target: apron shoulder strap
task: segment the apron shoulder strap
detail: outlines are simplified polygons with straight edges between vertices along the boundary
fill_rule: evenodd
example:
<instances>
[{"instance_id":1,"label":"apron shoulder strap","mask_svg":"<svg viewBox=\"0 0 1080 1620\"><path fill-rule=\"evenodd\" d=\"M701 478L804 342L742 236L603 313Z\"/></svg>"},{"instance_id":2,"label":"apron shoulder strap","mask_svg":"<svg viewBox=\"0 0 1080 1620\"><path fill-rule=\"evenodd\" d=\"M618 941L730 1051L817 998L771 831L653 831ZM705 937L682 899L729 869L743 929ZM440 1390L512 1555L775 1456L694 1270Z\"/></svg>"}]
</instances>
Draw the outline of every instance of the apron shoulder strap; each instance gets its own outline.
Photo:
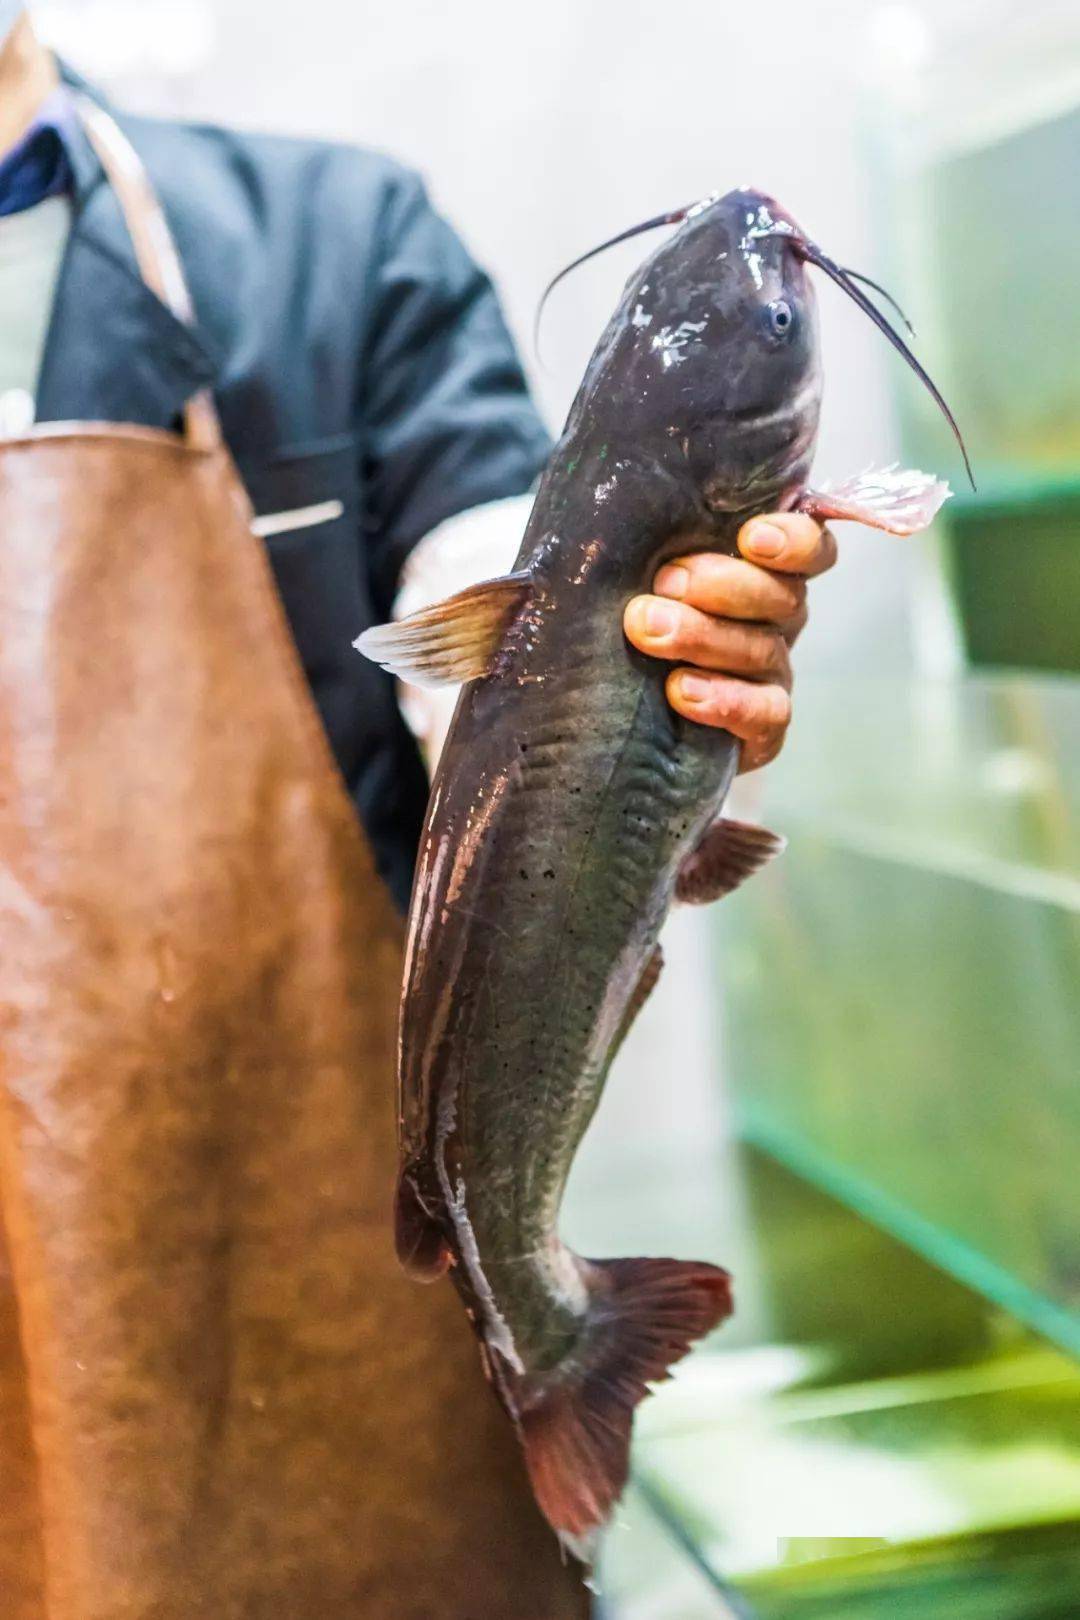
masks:
<instances>
[{"instance_id":1,"label":"apron shoulder strap","mask_svg":"<svg viewBox=\"0 0 1080 1620\"><path fill-rule=\"evenodd\" d=\"M112 117L88 96L80 93L73 98L88 139L115 194L130 234L139 270L146 284L181 322L194 325L194 308L175 241L158 198L140 157ZM187 402L184 412L185 438L194 448L209 449L221 444L222 437L219 419L209 390L203 390Z\"/></svg>"}]
</instances>

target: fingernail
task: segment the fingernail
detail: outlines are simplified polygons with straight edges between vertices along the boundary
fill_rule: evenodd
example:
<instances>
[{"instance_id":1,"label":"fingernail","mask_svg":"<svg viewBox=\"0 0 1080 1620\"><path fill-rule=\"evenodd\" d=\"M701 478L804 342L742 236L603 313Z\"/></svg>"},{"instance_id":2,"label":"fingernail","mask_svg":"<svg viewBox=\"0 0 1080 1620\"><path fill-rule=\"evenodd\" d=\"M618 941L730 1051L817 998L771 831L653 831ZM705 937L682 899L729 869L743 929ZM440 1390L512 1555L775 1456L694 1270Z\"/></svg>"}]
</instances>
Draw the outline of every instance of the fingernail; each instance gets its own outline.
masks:
<instances>
[{"instance_id":1,"label":"fingernail","mask_svg":"<svg viewBox=\"0 0 1080 1620\"><path fill-rule=\"evenodd\" d=\"M670 634L675 628L677 617L675 610L659 602L651 601L646 604L644 617L645 629L649 634L659 638Z\"/></svg>"},{"instance_id":2,"label":"fingernail","mask_svg":"<svg viewBox=\"0 0 1080 1620\"><path fill-rule=\"evenodd\" d=\"M711 684L706 678L692 674L685 674L679 677L679 695L685 702L696 703L704 701L710 694Z\"/></svg>"},{"instance_id":3,"label":"fingernail","mask_svg":"<svg viewBox=\"0 0 1080 1620\"><path fill-rule=\"evenodd\" d=\"M657 593L676 599L682 599L686 594L689 582L689 572L684 566L668 564L661 568L655 579L654 588Z\"/></svg>"},{"instance_id":4,"label":"fingernail","mask_svg":"<svg viewBox=\"0 0 1080 1620\"><path fill-rule=\"evenodd\" d=\"M774 558L783 550L785 543L784 531L772 523L756 523L748 531L745 542L748 549L763 557Z\"/></svg>"}]
</instances>

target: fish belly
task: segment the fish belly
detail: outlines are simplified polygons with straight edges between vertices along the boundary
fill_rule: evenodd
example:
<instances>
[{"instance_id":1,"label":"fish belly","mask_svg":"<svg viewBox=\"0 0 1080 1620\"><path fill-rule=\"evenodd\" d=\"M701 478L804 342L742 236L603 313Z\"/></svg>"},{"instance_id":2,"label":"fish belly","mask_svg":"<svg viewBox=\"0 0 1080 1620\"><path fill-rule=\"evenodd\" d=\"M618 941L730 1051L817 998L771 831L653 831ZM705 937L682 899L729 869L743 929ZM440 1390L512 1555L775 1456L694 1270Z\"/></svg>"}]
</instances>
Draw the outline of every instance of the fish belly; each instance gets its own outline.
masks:
<instances>
[{"instance_id":1,"label":"fish belly","mask_svg":"<svg viewBox=\"0 0 1080 1620\"><path fill-rule=\"evenodd\" d=\"M660 678L633 672L600 682L595 670L584 680L570 673L515 709L514 725L505 724L489 691L460 715L454 738L474 786L467 798L448 803L428 831L440 872L428 895L438 933L425 965L430 984L408 997L405 1064L428 1061L428 1184L437 1186L468 1288L489 1319L487 1337L530 1369L557 1361L573 1336L584 1301L575 1266L557 1239L558 1211L570 1165L601 1094L610 1047L669 906L676 870L720 805L735 765L735 745L729 738L682 721L668 708ZM426 1023L437 1053L410 1054L411 1034ZM433 1028L429 1014L441 985L441 1006Z\"/></svg>"}]
</instances>

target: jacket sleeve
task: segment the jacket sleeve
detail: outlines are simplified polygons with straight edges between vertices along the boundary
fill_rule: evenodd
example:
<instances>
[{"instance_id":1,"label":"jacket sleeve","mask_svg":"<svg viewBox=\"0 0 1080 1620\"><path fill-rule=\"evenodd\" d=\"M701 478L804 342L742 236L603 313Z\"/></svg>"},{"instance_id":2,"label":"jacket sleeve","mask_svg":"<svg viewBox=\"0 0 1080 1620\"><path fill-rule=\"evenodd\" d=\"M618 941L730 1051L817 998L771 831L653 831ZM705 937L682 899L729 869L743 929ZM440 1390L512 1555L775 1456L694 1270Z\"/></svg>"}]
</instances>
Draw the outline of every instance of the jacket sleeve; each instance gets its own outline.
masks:
<instances>
[{"instance_id":1,"label":"jacket sleeve","mask_svg":"<svg viewBox=\"0 0 1080 1620\"><path fill-rule=\"evenodd\" d=\"M526 491L538 476L550 448L550 440L531 401L521 367L489 279L474 263L455 233L433 209L418 178L402 170L390 191L375 270L362 391L366 550L375 605L388 615L402 564L414 545L441 522L471 507Z\"/></svg>"}]
</instances>

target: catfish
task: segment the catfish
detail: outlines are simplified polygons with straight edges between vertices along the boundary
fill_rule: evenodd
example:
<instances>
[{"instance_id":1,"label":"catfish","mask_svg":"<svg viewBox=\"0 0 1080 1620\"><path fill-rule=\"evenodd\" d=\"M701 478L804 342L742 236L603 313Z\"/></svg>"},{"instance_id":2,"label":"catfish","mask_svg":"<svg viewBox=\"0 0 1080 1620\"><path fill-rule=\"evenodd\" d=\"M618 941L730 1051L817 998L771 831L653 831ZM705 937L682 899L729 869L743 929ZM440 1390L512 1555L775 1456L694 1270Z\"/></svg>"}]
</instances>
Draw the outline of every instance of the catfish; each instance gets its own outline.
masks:
<instances>
[{"instance_id":1,"label":"catfish","mask_svg":"<svg viewBox=\"0 0 1080 1620\"><path fill-rule=\"evenodd\" d=\"M519 1434L537 1502L562 1541L585 1559L626 1482L633 1411L650 1386L733 1309L729 1274L710 1264L667 1258L583 1259L561 1241L557 1223L568 1172L617 1052L661 970L660 929L674 899L702 904L728 894L782 848L774 833L720 815L739 760L735 738L677 715L665 699L666 666L635 651L622 632L623 609L665 562L692 547L735 555L739 527L756 513L795 508L909 534L928 522L949 491L938 479L892 469L810 492L822 384L816 306L808 269L816 264L883 329L949 415L943 399L899 335L850 272L830 260L768 195L742 188L635 227L679 226L632 277L596 349L543 477L513 571L359 638L360 650L411 683L465 683L433 784L412 899L400 1027L400 1171L395 1222L399 1257L412 1276L430 1281L449 1271L479 1340L485 1372Z\"/></svg>"}]
</instances>

